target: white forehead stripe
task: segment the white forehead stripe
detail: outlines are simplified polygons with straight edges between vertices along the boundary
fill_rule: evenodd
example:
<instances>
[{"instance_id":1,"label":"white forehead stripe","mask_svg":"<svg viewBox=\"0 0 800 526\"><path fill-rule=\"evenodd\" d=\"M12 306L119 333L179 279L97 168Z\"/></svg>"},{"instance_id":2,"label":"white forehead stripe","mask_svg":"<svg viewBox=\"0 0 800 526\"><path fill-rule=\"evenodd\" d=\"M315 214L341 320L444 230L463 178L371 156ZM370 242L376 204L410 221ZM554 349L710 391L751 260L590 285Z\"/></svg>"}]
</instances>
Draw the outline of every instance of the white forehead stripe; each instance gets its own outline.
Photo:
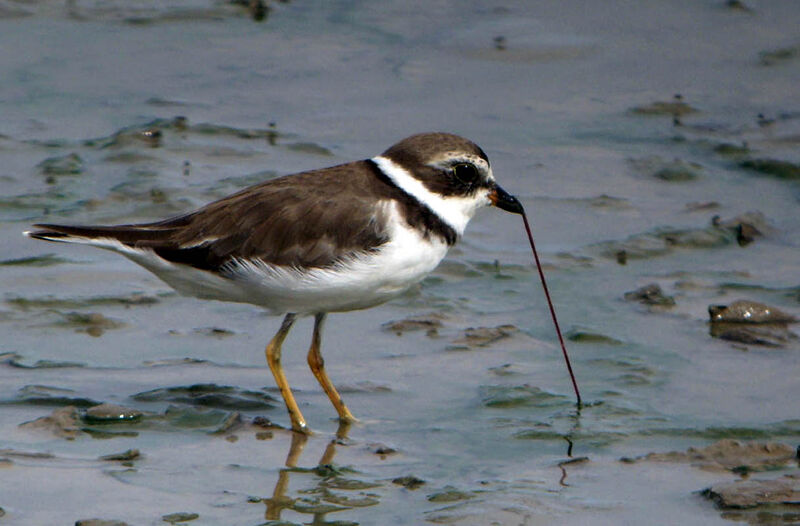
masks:
<instances>
[{"instance_id":1,"label":"white forehead stripe","mask_svg":"<svg viewBox=\"0 0 800 526\"><path fill-rule=\"evenodd\" d=\"M388 158L381 156L377 156L371 159L387 177L399 188L427 207L443 221L456 231L457 235L462 236L467 224L477 209L490 203L488 196L488 190L479 192L475 195L470 197L444 197L427 189L424 184L405 169Z\"/></svg>"}]
</instances>

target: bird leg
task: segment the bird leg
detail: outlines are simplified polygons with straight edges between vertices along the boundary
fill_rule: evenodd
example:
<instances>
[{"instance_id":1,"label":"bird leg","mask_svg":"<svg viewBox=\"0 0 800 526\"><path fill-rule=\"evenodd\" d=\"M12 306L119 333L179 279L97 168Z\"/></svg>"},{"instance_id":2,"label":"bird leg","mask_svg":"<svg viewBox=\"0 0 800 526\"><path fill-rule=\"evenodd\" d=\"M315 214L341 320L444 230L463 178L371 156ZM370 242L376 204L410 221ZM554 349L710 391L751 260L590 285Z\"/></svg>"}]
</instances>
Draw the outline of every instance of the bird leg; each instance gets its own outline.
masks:
<instances>
[{"instance_id":1,"label":"bird leg","mask_svg":"<svg viewBox=\"0 0 800 526\"><path fill-rule=\"evenodd\" d=\"M300 410L295 400L281 365L281 346L296 319L296 314L292 313L288 313L285 317L279 330L268 344L265 350L266 358L271 371L279 388L290 416L292 428L292 430L308 434L310 431Z\"/></svg>"},{"instance_id":2,"label":"bird leg","mask_svg":"<svg viewBox=\"0 0 800 526\"><path fill-rule=\"evenodd\" d=\"M326 393L339 415L340 421L345 422L356 422L357 420L351 413L341 398L327 374L324 368L324 361L320 351L321 341L321 334L324 323L326 317L326 313L317 313L315 316L315 321L311 345L308 354L308 363L315 377Z\"/></svg>"}]
</instances>

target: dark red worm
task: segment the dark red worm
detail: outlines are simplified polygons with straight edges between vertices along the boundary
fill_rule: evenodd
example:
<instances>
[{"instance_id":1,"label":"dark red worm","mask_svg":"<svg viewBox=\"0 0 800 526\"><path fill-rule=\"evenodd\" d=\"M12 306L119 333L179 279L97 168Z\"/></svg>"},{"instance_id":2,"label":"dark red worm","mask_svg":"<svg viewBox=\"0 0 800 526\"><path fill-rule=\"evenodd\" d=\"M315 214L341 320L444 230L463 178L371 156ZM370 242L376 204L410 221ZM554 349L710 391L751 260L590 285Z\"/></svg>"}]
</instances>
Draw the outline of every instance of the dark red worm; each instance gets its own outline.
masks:
<instances>
[{"instance_id":1,"label":"dark red worm","mask_svg":"<svg viewBox=\"0 0 800 526\"><path fill-rule=\"evenodd\" d=\"M548 304L551 315L556 331L566 364L576 396L578 409L582 404L580 392L577 384L559 325L554 307L551 299L542 268L535 246L533 238L524 208L521 213L535 260L537 268Z\"/></svg>"}]
</instances>

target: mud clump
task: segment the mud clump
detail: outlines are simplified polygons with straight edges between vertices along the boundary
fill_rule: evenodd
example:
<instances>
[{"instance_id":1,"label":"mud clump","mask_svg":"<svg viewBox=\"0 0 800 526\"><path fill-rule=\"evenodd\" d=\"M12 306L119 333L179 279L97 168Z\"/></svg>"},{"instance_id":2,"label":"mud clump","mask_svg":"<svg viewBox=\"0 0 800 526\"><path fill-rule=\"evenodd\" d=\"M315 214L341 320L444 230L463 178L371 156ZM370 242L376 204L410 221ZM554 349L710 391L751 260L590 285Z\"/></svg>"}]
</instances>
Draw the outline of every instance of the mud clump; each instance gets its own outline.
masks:
<instances>
[{"instance_id":1,"label":"mud clump","mask_svg":"<svg viewBox=\"0 0 800 526\"><path fill-rule=\"evenodd\" d=\"M124 323L108 318L99 313L91 313L69 312L62 314L62 321L58 322L57 325L67 327L74 327L76 332L84 332L93 337L101 337L107 330L118 329L126 326Z\"/></svg>"},{"instance_id":2,"label":"mud clump","mask_svg":"<svg viewBox=\"0 0 800 526\"><path fill-rule=\"evenodd\" d=\"M234 331L228 329L217 327L204 327L200 328L197 328L192 331L193 333L204 336L212 337L220 339L231 336L235 335Z\"/></svg>"},{"instance_id":3,"label":"mud clump","mask_svg":"<svg viewBox=\"0 0 800 526\"><path fill-rule=\"evenodd\" d=\"M504 339L509 338L519 332L519 328L510 324L505 324L495 327L489 327L467 328L464 332L464 336L453 341L454 346L449 347L450 350L461 350L466 348L485 347Z\"/></svg>"},{"instance_id":4,"label":"mud clump","mask_svg":"<svg viewBox=\"0 0 800 526\"><path fill-rule=\"evenodd\" d=\"M706 497L714 501L718 507L725 509L744 509L773 504L786 504L795 505L800 504L800 478L786 474L783 478L767 480L743 480L718 484L705 489L700 493Z\"/></svg>"},{"instance_id":5,"label":"mud clump","mask_svg":"<svg viewBox=\"0 0 800 526\"><path fill-rule=\"evenodd\" d=\"M632 291L626 292L623 296L626 301L636 301L646 306L665 308L670 308L675 305L675 301L673 297L664 294L660 286L656 283L651 283Z\"/></svg>"},{"instance_id":6,"label":"mud clump","mask_svg":"<svg viewBox=\"0 0 800 526\"><path fill-rule=\"evenodd\" d=\"M384 323L381 327L384 331L394 333L398 336L402 335L406 332L425 331L427 336L432 337L437 335L439 329L443 327L442 319L442 315L433 313L426 315L409 317L402 320L392 321Z\"/></svg>"},{"instance_id":7,"label":"mud clump","mask_svg":"<svg viewBox=\"0 0 800 526\"><path fill-rule=\"evenodd\" d=\"M388 385L380 384L368 381L363 381L350 384L344 383L337 388L340 393L385 393L393 391Z\"/></svg>"},{"instance_id":8,"label":"mud clump","mask_svg":"<svg viewBox=\"0 0 800 526\"><path fill-rule=\"evenodd\" d=\"M195 513L187 512L177 512L162 516L162 520L167 523L174 524L191 521L199 518L199 514Z\"/></svg>"},{"instance_id":9,"label":"mud clump","mask_svg":"<svg viewBox=\"0 0 800 526\"><path fill-rule=\"evenodd\" d=\"M682 100L682 97L677 96L670 101L658 101L648 104L634 107L630 110L633 114L644 115L655 115L681 116L699 112L698 110Z\"/></svg>"},{"instance_id":10,"label":"mud clump","mask_svg":"<svg viewBox=\"0 0 800 526\"><path fill-rule=\"evenodd\" d=\"M800 165L787 161L765 158L746 159L740 163L741 167L764 174L787 180L800 180Z\"/></svg>"},{"instance_id":11,"label":"mud clump","mask_svg":"<svg viewBox=\"0 0 800 526\"><path fill-rule=\"evenodd\" d=\"M675 159L668 161L656 156L630 161L635 170L647 176L669 182L682 182L696 180L701 174L703 169L701 165L679 159Z\"/></svg>"},{"instance_id":12,"label":"mud clump","mask_svg":"<svg viewBox=\"0 0 800 526\"><path fill-rule=\"evenodd\" d=\"M53 157L46 159L38 164L37 167L41 174L49 177L67 175L80 175L84 170L84 164L82 159L77 153L71 153L63 156ZM48 182L54 182L54 179L48 178Z\"/></svg>"},{"instance_id":13,"label":"mud clump","mask_svg":"<svg viewBox=\"0 0 800 526\"><path fill-rule=\"evenodd\" d=\"M759 63L764 66L770 66L787 62L800 57L800 46L792 47L779 48L767 51L763 51L759 53Z\"/></svg>"},{"instance_id":14,"label":"mud clump","mask_svg":"<svg viewBox=\"0 0 800 526\"><path fill-rule=\"evenodd\" d=\"M714 152L720 155L728 157L742 157L750 153L750 151L746 144L718 143L713 149Z\"/></svg>"},{"instance_id":15,"label":"mud clump","mask_svg":"<svg viewBox=\"0 0 800 526\"><path fill-rule=\"evenodd\" d=\"M441 491L428 495L426 499L430 502L439 503L445 503L456 502L470 499L474 497L474 495L470 493L464 492L448 486Z\"/></svg>"},{"instance_id":16,"label":"mud clump","mask_svg":"<svg viewBox=\"0 0 800 526\"><path fill-rule=\"evenodd\" d=\"M710 225L698 228L685 228L659 227L653 230L632 235L623 240L613 240L600 242L592 245L604 257L617 260L621 265L630 260L649 258L666 255L677 249L711 249L724 247L736 242L743 247L761 236L766 236L775 232L775 228L769 225L763 213L756 211L751 211L727 220L724 220L718 216L713 217Z\"/></svg>"},{"instance_id":17,"label":"mud clump","mask_svg":"<svg viewBox=\"0 0 800 526\"><path fill-rule=\"evenodd\" d=\"M406 489L413 490L417 489L427 483L425 481L413 475L408 476L398 477L392 480L392 483L401 486L405 487Z\"/></svg>"},{"instance_id":18,"label":"mud clump","mask_svg":"<svg viewBox=\"0 0 800 526\"><path fill-rule=\"evenodd\" d=\"M112 461L129 462L140 458L142 453L137 449L129 449L124 452L106 455L99 457L99 460L108 461Z\"/></svg>"},{"instance_id":19,"label":"mud clump","mask_svg":"<svg viewBox=\"0 0 800 526\"><path fill-rule=\"evenodd\" d=\"M769 225L764 215L760 212L756 211L748 212L727 220L723 220L718 216L714 216L711 222L712 228L723 229L735 235L736 240L739 245L743 247L754 241L759 237L774 233L775 229Z\"/></svg>"},{"instance_id":20,"label":"mud clump","mask_svg":"<svg viewBox=\"0 0 800 526\"><path fill-rule=\"evenodd\" d=\"M162 388L136 394L131 397L137 401L154 402L169 402L224 409L251 410L273 409L275 398L263 391L254 391L244 390L231 386L221 386L214 384L195 384L188 386L181 386Z\"/></svg>"},{"instance_id":21,"label":"mud clump","mask_svg":"<svg viewBox=\"0 0 800 526\"><path fill-rule=\"evenodd\" d=\"M43 385L28 385L21 388L14 399L12 399L13 403L46 406L71 406L83 408L99 405L100 402L84 397L77 396L73 390Z\"/></svg>"},{"instance_id":22,"label":"mud clump","mask_svg":"<svg viewBox=\"0 0 800 526\"><path fill-rule=\"evenodd\" d=\"M55 410L51 415L42 417L32 421L21 424L19 428L50 431L56 436L70 440L74 440L82 432L81 427L81 421L78 409L74 406L66 406Z\"/></svg>"},{"instance_id":23,"label":"mud clump","mask_svg":"<svg viewBox=\"0 0 800 526\"><path fill-rule=\"evenodd\" d=\"M621 341L606 335L600 333L587 330L576 329L572 329L565 334L566 338L570 341L577 343L597 344L616 345L622 345Z\"/></svg>"},{"instance_id":24,"label":"mud clump","mask_svg":"<svg viewBox=\"0 0 800 526\"><path fill-rule=\"evenodd\" d=\"M129 524L123 521L111 520L93 518L91 519L82 519L75 522L75 526L129 526Z\"/></svg>"},{"instance_id":25,"label":"mud clump","mask_svg":"<svg viewBox=\"0 0 800 526\"><path fill-rule=\"evenodd\" d=\"M391 455L398 453L397 449L391 446L384 444L371 444L369 447L370 451L376 455L378 455L382 460Z\"/></svg>"},{"instance_id":26,"label":"mud clump","mask_svg":"<svg viewBox=\"0 0 800 526\"><path fill-rule=\"evenodd\" d=\"M726 471L739 472L766 471L782 467L789 463L797 460L797 449L784 443L766 442L742 442L730 439L724 439L703 448L690 447L684 452L650 453L641 457L620 459L624 462L631 463L642 461L688 463L693 466L706 471Z\"/></svg>"},{"instance_id":27,"label":"mud clump","mask_svg":"<svg viewBox=\"0 0 800 526\"><path fill-rule=\"evenodd\" d=\"M482 402L485 407L499 409L522 407L560 407L567 403L567 398L561 395L551 393L543 390L537 387L525 384L513 386L494 385L482 387Z\"/></svg>"}]
</instances>

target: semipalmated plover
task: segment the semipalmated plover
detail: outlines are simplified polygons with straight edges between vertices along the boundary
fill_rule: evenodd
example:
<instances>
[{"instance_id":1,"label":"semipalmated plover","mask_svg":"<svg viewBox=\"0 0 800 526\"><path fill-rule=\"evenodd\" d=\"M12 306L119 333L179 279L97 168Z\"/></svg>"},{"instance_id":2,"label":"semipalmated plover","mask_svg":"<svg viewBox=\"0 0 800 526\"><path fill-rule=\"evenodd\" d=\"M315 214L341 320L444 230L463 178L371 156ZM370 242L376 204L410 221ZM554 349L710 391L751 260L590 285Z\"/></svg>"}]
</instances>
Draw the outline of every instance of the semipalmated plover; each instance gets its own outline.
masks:
<instances>
[{"instance_id":1,"label":"semipalmated plover","mask_svg":"<svg viewBox=\"0 0 800 526\"><path fill-rule=\"evenodd\" d=\"M286 404L294 431L308 431L281 367L281 346L298 315L316 316L308 359L309 366L344 422L355 420L325 372L320 349L322 327L327 313L362 309L378 305L400 294L429 274L463 233L468 222L479 208L490 204L512 213L523 213L520 202L497 185L486 154L472 141L448 133L426 133L410 136L370 159L284 176L258 184L189 213L154 223L108 226L34 225L38 229L24 233L32 238L89 245L118 252L147 269L180 293L200 298L253 304L285 316L279 330L266 347L266 359Z\"/></svg>"}]
</instances>

